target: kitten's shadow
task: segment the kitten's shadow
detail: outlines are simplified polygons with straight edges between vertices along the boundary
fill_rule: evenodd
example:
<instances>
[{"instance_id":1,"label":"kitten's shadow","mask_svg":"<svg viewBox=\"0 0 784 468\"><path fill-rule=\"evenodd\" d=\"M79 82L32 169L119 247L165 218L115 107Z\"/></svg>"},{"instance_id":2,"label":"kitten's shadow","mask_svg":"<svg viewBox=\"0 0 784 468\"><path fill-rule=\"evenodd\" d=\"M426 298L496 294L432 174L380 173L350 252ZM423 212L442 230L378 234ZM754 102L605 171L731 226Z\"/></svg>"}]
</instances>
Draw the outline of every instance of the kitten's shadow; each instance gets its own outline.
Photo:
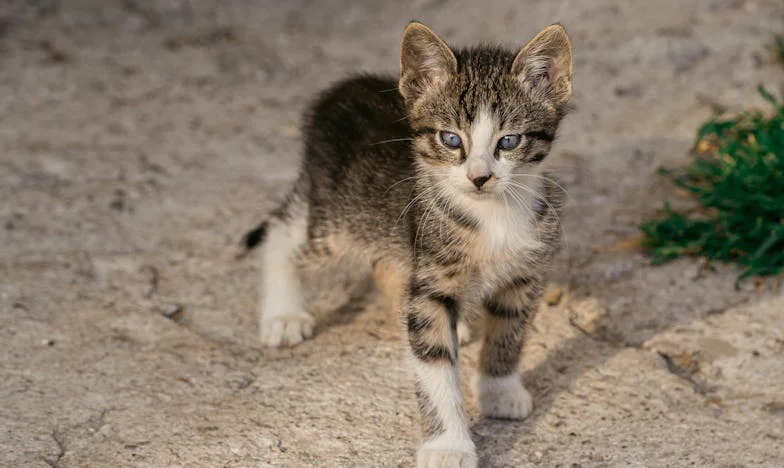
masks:
<instances>
[{"instance_id":1,"label":"kitten's shadow","mask_svg":"<svg viewBox=\"0 0 784 468\"><path fill-rule=\"evenodd\" d=\"M750 296L735 289L734 280L738 273L737 268L715 265L717 270L705 275L692 260L683 260L652 268L629 251L619 250L614 253L593 254L593 239L585 239L570 246L566 245L555 263L562 271L552 279L567 285L576 297L596 296L609 307L601 322L621 338L605 340L595 339L581 333L558 344L539 365L523 374L523 381L534 398L534 413L524 422L481 419L471 427L479 455L480 467L516 466L524 462L537 464L536 456L525 451L526 439L531 438L534 426L549 425L546 429L564 439L583 435L559 429L559 418L546 418L557 399L571 391L574 384L583 374L602 365L628 346L637 346L659 334L680 324L702 319L708 315L740 303ZM627 227L637 226L668 197L668 186L653 179L656 169L664 163L670 164L675 160L670 155L685 154L692 142L681 139L658 138L624 140L602 151L603 166L587 163L588 157L580 159L572 170L573 197L563 216L566 233L583 232L586 222L607 226L601 234L603 244L610 245L638 232ZM605 161L614 161L616 174L633 174L635 177L621 177L621 182L608 192L609 202L597 206L590 201L597 192L592 176L609 167ZM648 187L652 191L643 197L639 196L639 187Z\"/></svg>"},{"instance_id":2,"label":"kitten's shadow","mask_svg":"<svg viewBox=\"0 0 784 468\"><path fill-rule=\"evenodd\" d=\"M310 297L308 299L316 324L314 332L317 335L334 326L351 324L358 315L362 314L373 301L376 295L374 293L375 289L369 272L357 265L347 264L340 264L329 267L330 281L319 281L312 277L304 278L305 283L311 291Z\"/></svg>"},{"instance_id":3,"label":"kitten's shadow","mask_svg":"<svg viewBox=\"0 0 784 468\"><path fill-rule=\"evenodd\" d=\"M579 335L560 344L559 347L550 351L546 360L533 369L524 373L522 378L534 401L534 412L524 421L499 420L483 418L475 422L471 427L472 435L477 447L479 458L479 466L486 467L516 466L521 460L509 460L509 455L515 448L525 444L526 434L530 434L538 420L549 412L555 400L564 392L568 392L572 383L588 370L601 365L617 353L620 349L600 344L585 335ZM579 434L569 433L564 437L575 437ZM588 348L592 352L584 352ZM534 457L530 452L527 456Z\"/></svg>"}]
</instances>

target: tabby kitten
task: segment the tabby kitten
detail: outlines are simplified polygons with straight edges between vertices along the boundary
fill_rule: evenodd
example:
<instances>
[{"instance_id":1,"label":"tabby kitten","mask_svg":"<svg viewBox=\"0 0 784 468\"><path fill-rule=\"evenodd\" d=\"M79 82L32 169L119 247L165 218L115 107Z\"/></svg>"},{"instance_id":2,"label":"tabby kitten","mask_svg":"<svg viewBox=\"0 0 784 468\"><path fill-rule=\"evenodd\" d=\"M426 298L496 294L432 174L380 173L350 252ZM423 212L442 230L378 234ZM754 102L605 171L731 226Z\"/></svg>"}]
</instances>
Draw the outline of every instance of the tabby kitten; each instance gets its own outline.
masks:
<instances>
[{"instance_id":1,"label":"tabby kitten","mask_svg":"<svg viewBox=\"0 0 784 468\"><path fill-rule=\"evenodd\" d=\"M548 267L560 239L559 213L563 204L558 186L538 165L547 156L571 94L572 60L569 38L562 25L549 25L517 53L490 46L453 50L425 25L412 21L403 33L400 80L377 76L359 76L337 84L317 98L304 122L305 152L299 179L283 204L245 240L249 248L263 241L263 293L260 305L261 342L268 346L295 345L312 336L313 320L304 303L300 275L308 269L319 271L350 254L371 263L377 284L404 317L426 440L417 453L417 467L477 466L475 447L470 437L458 379L458 321L473 315L482 319L483 341L475 390L481 412L488 417L521 419L531 414L532 401L517 371L526 328L536 311Z\"/></svg>"}]
</instances>

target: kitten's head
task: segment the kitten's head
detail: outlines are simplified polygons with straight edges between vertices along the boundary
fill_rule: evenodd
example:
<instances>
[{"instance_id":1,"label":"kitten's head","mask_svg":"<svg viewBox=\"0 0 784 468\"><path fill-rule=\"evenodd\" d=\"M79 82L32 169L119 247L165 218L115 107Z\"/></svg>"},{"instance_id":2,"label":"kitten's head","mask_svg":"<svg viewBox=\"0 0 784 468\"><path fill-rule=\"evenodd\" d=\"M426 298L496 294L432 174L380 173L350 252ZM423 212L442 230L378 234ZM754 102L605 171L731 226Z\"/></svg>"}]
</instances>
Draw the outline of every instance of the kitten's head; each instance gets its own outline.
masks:
<instances>
[{"instance_id":1,"label":"kitten's head","mask_svg":"<svg viewBox=\"0 0 784 468\"><path fill-rule=\"evenodd\" d=\"M401 73L399 89L405 101L415 136L413 144L419 167L433 182L445 189L474 198L494 197L516 186L526 185L525 174L535 173L540 163L548 154L559 122L566 112L566 104L571 95L572 65L571 46L566 32L561 25L550 25L516 53L498 48L484 47L454 51L432 31L421 23L411 22L405 30L401 49Z\"/></svg>"}]
</instances>

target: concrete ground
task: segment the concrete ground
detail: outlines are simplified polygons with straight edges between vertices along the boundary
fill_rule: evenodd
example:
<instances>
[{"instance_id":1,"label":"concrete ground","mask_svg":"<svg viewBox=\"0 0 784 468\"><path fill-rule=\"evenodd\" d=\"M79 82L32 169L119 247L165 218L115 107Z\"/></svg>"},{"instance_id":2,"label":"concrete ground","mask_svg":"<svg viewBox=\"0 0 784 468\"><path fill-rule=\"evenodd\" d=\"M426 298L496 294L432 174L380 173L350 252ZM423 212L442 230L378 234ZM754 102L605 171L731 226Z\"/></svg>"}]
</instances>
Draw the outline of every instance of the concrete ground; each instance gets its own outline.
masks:
<instances>
[{"instance_id":1,"label":"concrete ground","mask_svg":"<svg viewBox=\"0 0 784 468\"><path fill-rule=\"evenodd\" d=\"M537 405L533 417L522 423L484 420L470 407L481 466L643 466L784 467L784 295L776 280L733 287L738 269L688 259L653 268L635 246L638 222L650 217L672 191L654 174L658 167L685 164L696 128L718 106L734 111L762 104L754 89L761 82L778 91L783 74L765 47L784 26L781 0L540 1L348 0L257 2L250 0L4 0L0 12L0 467L226 466L341 467L411 466L418 437L412 379L404 363L398 318L375 293L339 276L321 306L351 301L340 313L321 313L316 338L294 349L270 350L257 346L258 254L235 259L237 240L283 196L295 174L300 149L299 114L315 91L351 71L396 71L400 35L408 19L419 18L456 45L491 40L519 46L550 22L564 22L573 38L575 61L575 110L566 122L551 161L572 196L563 220L566 242L553 279L551 305L543 305L520 369ZM478 344L463 350L463 373L471 375Z\"/></svg>"}]
</instances>

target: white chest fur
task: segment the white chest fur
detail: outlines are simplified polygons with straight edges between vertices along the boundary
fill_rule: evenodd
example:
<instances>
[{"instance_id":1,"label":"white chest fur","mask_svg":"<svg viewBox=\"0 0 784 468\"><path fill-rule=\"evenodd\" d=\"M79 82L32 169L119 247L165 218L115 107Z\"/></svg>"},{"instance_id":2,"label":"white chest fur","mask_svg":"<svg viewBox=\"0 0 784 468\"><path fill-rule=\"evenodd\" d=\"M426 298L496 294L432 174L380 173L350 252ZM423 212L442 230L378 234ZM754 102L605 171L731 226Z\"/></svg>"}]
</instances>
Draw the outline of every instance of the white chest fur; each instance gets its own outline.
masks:
<instances>
[{"instance_id":1,"label":"white chest fur","mask_svg":"<svg viewBox=\"0 0 784 468\"><path fill-rule=\"evenodd\" d=\"M535 195L521 194L513 194L500 199L476 200L463 200L463 207L479 222L479 228L473 251L476 259L480 261L505 261L524 254L528 251L534 250L543 246L537 231L536 214L537 201Z\"/></svg>"}]
</instances>

